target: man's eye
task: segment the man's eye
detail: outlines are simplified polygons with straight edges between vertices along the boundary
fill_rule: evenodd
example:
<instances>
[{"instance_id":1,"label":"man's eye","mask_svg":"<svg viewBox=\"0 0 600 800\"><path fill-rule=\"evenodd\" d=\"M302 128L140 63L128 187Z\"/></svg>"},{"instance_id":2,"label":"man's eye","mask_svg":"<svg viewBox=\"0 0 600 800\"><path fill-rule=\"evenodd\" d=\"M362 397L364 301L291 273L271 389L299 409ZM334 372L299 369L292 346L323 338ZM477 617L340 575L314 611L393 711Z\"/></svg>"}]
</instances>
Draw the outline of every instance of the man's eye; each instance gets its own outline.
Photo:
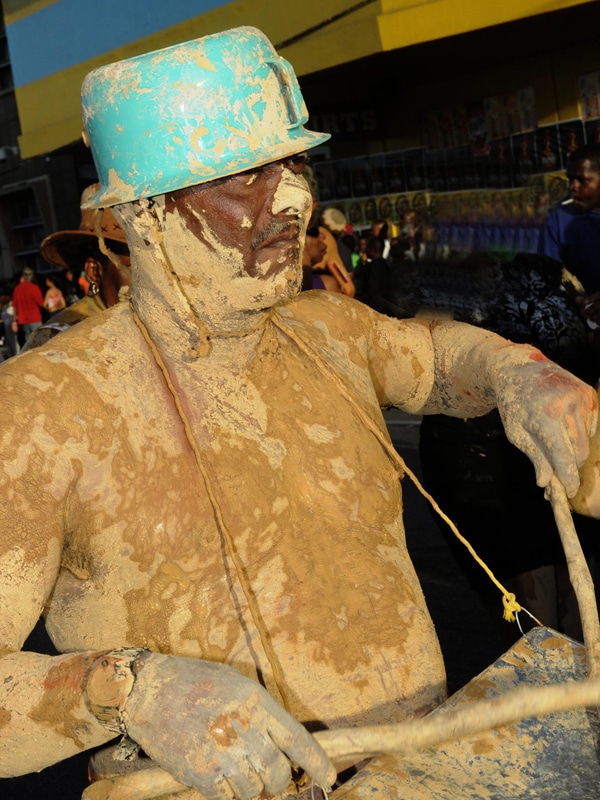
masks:
<instances>
[{"instance_id":1,"label":"man's eye","mask_svg":"<svg viewBox=\"0 0 600 800\"><path fill-rule=\"evenodd\" d=\"M286 160L286 164L291 170L297 174L301 174L304 168L308 163L310 159L306 153L303 153L292 156Z\"/></svg>"}]
</instances>

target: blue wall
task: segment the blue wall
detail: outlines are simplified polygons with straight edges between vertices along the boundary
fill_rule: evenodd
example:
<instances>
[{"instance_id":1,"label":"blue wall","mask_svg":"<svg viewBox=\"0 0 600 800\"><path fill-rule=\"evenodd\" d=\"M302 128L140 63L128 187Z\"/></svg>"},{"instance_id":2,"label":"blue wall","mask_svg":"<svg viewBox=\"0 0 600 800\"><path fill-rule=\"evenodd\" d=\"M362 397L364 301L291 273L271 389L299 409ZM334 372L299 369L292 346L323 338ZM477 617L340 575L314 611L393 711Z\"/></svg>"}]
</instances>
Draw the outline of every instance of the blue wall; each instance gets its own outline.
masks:
<instances>
[{"instance_id":1,"label":"blue wall","mask_svg":"<svg viewBox=\"0 0 600 800\"><path fill-rule=\"evenodd\" d=\"M227 4L225 0L101 0L57 0L59 1L6 26L15 87L20 87L142 38Z\"/></svg>"}]
</instances>

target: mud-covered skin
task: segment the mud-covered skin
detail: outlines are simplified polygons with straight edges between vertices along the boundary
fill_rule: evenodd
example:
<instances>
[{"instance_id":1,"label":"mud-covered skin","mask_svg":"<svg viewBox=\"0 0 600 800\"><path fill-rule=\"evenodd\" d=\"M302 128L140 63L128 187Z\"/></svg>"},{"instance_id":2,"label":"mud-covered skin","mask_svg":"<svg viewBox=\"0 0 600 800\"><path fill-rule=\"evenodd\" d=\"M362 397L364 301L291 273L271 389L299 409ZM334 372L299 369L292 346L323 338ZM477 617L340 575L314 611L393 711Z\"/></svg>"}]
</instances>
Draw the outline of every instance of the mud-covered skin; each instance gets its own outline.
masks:
<instances>
[{"instance_id":1,"label":"mud-covered skin","mask_svg":"<svg viewBox=\"0 0 600 800\"><path fill-rule=\"evenodd\" d=\"M580 469L580 486L578 492L571 500L571 505L576 512L600 519L600 425L591 440L589 456Z\"/></svg>"},{"instance_id":2,"label":"mud-covered skin","mask_svg":"<svg viewBox=\"0 0 600 800\"><path fill-rule=\"evenodd\" d=\"M398 478L384 451L353 410L290 340L269 325L252 336L257 352L246 365L231 366L217 341L210 356L173 371L226 524L232 533L294 697L294 714L304 721L319 719L331 724L391 718L429 708L443 696L443 671L435 637L414 572L404 547ZM61 334L61 350L48 347L13 363L22 418L15 421L20 463L33 490L28 541L43 540L51 530L58 557L62 538L62 566L47 612L47 627L60 650L97 650L131 644L231 663L254 678L257 665L268 678L270 671L229 558L225 558L211 505L174 403L128 308L117 308L80 330ZM370 346L366 310L354 304L337 321L353 328L358 350L348 359L343 341L323 332L339 317L339 306L304 296L284 310L286 325L306 317L312 321L304 336L329 355L326 363L346 377L360 406L385 431L366 356ZM415 324L413 348L400 359L392 358L393 342L384 338L371 346L374 372L396 363L400 404L418 405L431 388L431 347L427 329ZM39 605L56 578L56 563L40 596ZM47 557L41 545L30 554L36 563ZM238 352L238 341L225 339L222 349ZM53 491L40 497L38 479ZM26 492L20 491L20 508L26 507ZM48 466L39 479L36 464ZM407 699L407 707L399 713L399 700Z\"/></svg>"},{"instance_id":3,"label":"mud-covered skin","mask_svg":"<svg viewBox=\"0 0 600 800\"><path fill-rule=\"evenodd\" d=\"M191 658L183 658L150 653L143 656L137 664L136 690L130 697L125 714L127 729L130 735L156 763L160 763L185 786L194 786L206 800L218 800L235 796L245 800L259 795L263 790L272 795L283 792L291 781L290 761L295 764L302 763L308 774L316 776L320 785L331 787L336 779L335 769L323 751L317 749L309 732L301 726L294 730L286 723L284 709L254 681L225 666Z\"/></svg>"},{"instance_id":4,"label":"mud-covered skin","mask_svg":"<svg viewBox=\"0 0 600 800\"><path fill-rule=\"evenodd\" d=\"M178 388L227 527L231 531L283 670L295 717L332 725L386 722L425 712L444 698L444 672L436 636L404 542L399 481L386 453L358 416L357 408L386 433L379 406L396 405L409 411L442 410L465 415L483 413L491 406L490 367L506 344L493 335L457 324L392 321L353 301L316 291L298 297L245 339L215 338L208 357L172 363L171 377ZM48 629L60 651L96 651L129 645L230 663L252 678L260 670L275 697L270 668L215 522L214 513L172 397L128 307L117 307L66 332L43 348L6 363L0 373L3 465L2 590L2 607L12 611L1 620L4 652L18 651L45 604ZM74 703L53 702L55 688L40 688L52 660L21 654L0 662L2 681L2 775L35 768L107 738L77 701L78 671L73 679ZM42 728L44 745L32 753L21 744L22 714L30 731ZM326 368L306 358L282 327L317 350ZM339 393L327 372L342 376L354 405ZM529 348L514 348L513 361L530 362ZM15 696L10 687L14 680L33 688ZM448 377L435 388L434 377L441 369Z\"/></svg>"}]
</instances>

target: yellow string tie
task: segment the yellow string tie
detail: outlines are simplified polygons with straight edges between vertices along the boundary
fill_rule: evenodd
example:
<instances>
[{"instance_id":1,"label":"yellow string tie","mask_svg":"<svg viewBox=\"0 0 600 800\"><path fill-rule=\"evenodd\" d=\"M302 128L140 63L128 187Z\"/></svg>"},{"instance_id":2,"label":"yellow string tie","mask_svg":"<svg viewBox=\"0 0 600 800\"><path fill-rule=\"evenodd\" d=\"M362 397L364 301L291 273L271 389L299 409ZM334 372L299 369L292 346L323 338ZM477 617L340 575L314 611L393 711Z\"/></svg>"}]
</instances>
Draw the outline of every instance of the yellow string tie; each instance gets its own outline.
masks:
<instances>
[{"instance_id":1,"label":"yellow string tie","mask_svg":"<svg viewBox=\"0 0 600 800\"><path fill-rule=\"evenodd\" d=\"M350 404L365 427L372 432L388 456L400 479L407 474L418 490L428 501L436 512L448 525L456 537L468 550L477 563L482 567L490 579L502 593L502 600L504 608L504 619L510 622L515 622L515 614L524 609L516 602L515 595L507 590L498 580L485 562L481 559L468 541L460 533L452 520L443 512L434 498L426 490L413 472L409 469L404 460L394 447L390 439L384 435L382 431L369 415L363 410L350 393L345 379L339 376L336 371L326 366L318 350L303 340L293 328L281 316L274 313L272 320L275 327L280 330L282 334L294 341L300 350L309 356L319 367L323 375L336 385L341 394ZM535 621L541 625L539 621L530 614Z\"/></svg>"},{"instance_id":2,"label":"yellow string tie","mask_svg":"<svg viewBox=\"0 0 600 800\"><path fill-rule=\"evenodd\" d=\"M506 621L515 622L515 614L523 610L517 601L514 593L508 591L496 577L486 563L481 559L472 546L461 534L455 524L442 510L434 498L427 492L413 472L412 472L404 462L404 470L421 493L429 502L440 517L444 520L458 540L464 545L475 560L484 570L490 579L502 593L502 600L504 608L503 617Z\"/></svg>"},{"instance_id":3,"label":"yellow string tie","mask_svg":"<svg viewBox=\"0 0 600 800\"><path fill-rule=\"evenodd\" d=\"M515 621L515 614L523 610L517 601L514 593L507 593L503 595L502 600L504 607L503 617L506 621L513 622Z\"/></svg>"}]
</instances>

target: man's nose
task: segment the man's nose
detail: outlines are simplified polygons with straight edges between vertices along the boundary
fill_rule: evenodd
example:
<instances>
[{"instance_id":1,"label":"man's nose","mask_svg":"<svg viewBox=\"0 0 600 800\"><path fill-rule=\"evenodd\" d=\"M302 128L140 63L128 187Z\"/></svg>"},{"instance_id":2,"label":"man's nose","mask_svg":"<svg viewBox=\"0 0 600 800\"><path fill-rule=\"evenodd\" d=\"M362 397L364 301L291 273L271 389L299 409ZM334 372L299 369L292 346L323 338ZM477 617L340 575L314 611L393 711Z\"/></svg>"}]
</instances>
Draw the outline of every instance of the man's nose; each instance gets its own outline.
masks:
<instances>
[{"instance_id":1,"label":"man's nose","mask_svg":"<svg viewBox=\"0 0 600 800\"><path fill-rule=\"evenodd\" d=\"M283 213L291 215L302 215L306 214L310 211L312 204L312 197L305 180L302 176L296 174L282 164L280 176L274 191L272 207L272 214L275 215Z\"/></svg>"}]
</instances>

